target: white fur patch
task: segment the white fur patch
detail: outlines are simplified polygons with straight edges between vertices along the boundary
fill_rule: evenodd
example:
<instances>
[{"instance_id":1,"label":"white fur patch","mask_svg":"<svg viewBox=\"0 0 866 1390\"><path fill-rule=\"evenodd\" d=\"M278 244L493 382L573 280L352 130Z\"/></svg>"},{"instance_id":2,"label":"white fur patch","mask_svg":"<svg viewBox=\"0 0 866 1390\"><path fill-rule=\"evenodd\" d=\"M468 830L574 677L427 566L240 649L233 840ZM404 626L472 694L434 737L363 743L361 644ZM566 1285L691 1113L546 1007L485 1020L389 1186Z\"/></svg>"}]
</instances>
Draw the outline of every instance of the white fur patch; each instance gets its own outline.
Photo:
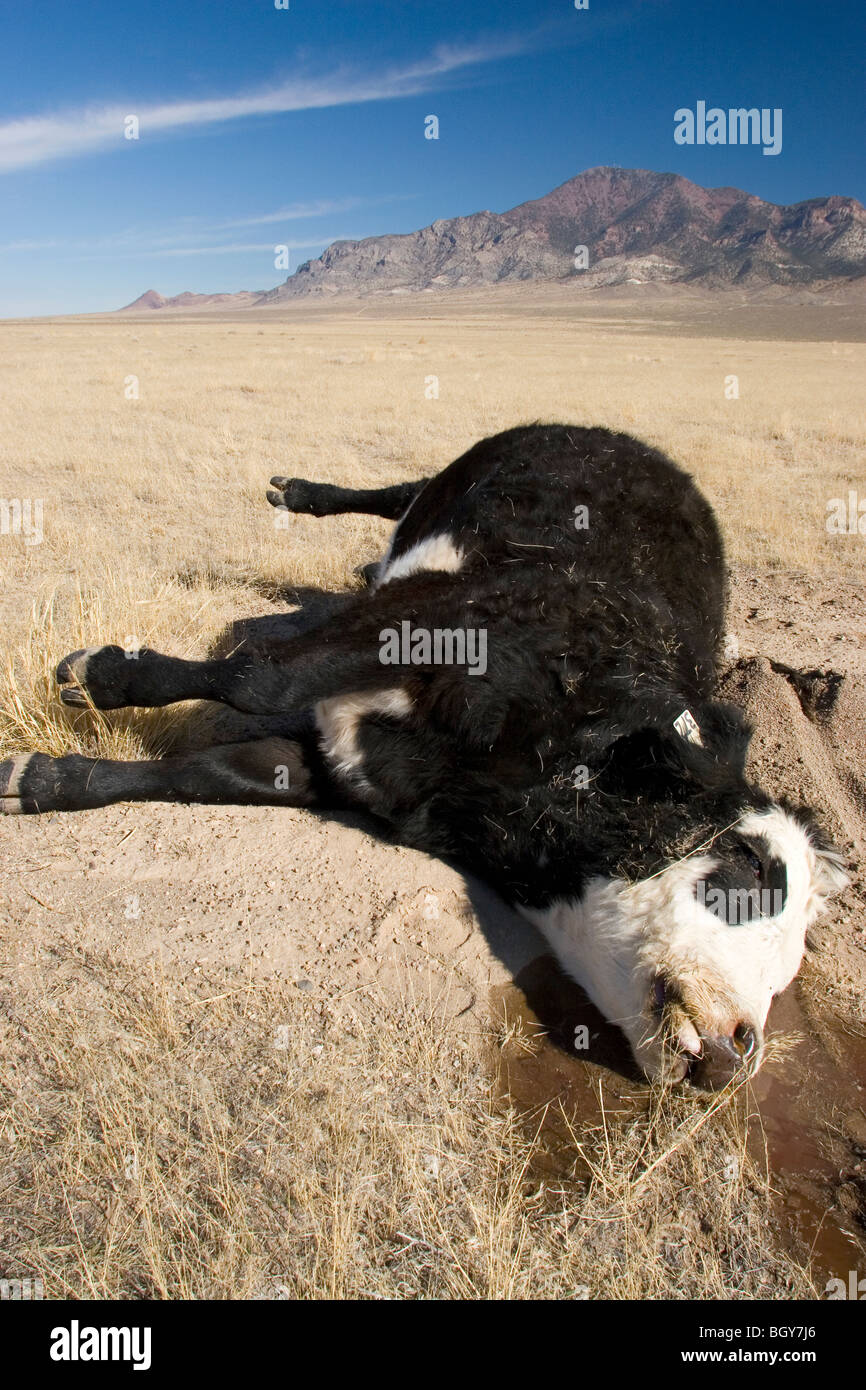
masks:
<instances>
[{"instance_id":1,"label":"white fur patch","mask_svg":"<svg viewBox=\"0 0 866 1390\"><path fill-rule=\"evenodd\" d=\"M446 532L425 538L392 561L389 551L383 560L376 583L377 587L394 580L420 572L433 571L458 572L463 563L465 555Z\"/></svg>"},{"instance_id":2,"label":"white fur patch","mask_svg":"<svg viewBox=\"0 0 866 1390\"><path fill-rule=\"evenodd\" d=\"M746 814L735 828L743 835L763 835L787 871L787 898L780 914L736 926L721 921L695 897L696 884L718 865L711 850L679 860L656 876L633 883L600 877L590 881L580 901L558 900L545 909L522 910L544 935L564 970L582 986L601 1012L624 1030L640 1063L652 1074L660 1067L656 1022L646 1008L658 975L677 984L698 1030L710 1033L733 1029L740 1020L763 1028L773 998L790 984L802 961L806 930L824 908L828 897L845 886L847 878L837 856L816 850L806 830L780 807ZM681 1037L681 1046L693 1052L694 1038Z\"/></svg>"},{"instance_id":3,"label":"white fur patch","mask_svg":"<svg viewBox=\"0 0 866 1390\"><path fill-rule=\"evenodd\" d=\"M322 741L323 752L336 772L352 779L356 785L369 786L362 774L362 754L358 741L358 725L365 716L379 714L395 717L405 717L411 710L413 703L404 689L397 687L388 690L363 693L359 692L329 698L318 702L314 708L314 716Z\"/></svg>"},{"instance_id":4,"label":"white fur patch","mask_svg":"<svg viewBox=\"0 0 866 1390\"><path fill-rule=\"evenodd\" d=\"M617 1024L628 1034L635 1010L634 978L637 972L639 935L623 908L622 896L627 887L625 881L596 877L589 882L580 900L556 900L546 908L521 907L521 911L542 933L566 973L578 982L608 1020Z\"/></svg>"}]
</instances>

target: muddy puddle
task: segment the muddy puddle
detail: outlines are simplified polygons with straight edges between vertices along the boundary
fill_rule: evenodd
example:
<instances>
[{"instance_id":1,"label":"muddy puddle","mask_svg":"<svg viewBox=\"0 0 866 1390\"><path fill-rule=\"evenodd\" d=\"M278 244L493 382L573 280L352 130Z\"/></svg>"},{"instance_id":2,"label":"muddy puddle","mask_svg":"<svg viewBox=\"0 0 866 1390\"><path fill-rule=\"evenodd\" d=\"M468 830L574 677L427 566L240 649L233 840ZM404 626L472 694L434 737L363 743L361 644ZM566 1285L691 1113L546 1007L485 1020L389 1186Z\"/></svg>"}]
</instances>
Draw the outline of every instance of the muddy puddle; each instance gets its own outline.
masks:
<instances>
[{"instance_id":1,"label":"muddy puddle","mask_svg":"<svg viewBox=\"0 0 866 1390\"><path fill-rule=\"evenodd\" d=\"M777 1233L799 1259L811 1259L814 1282L822 1289L829 1278L847 1279L851 1269L866 1275L866 1037L825 1018L818 1028L799 1000L796 983L773 1006L767 1028L767 1037L782 1034L793 1042L783 1057L767 1063L736 1100L747 1126L749 1147L761 1171L769 1170L773 1190ZM500 1092L527 1114L530 1128L539 1128L544 1142L538 1167L554 1175L573 1171L576 1157L574 1135L592 1140L593 1135L648 1114L649 1092L636 1070L623 1036L608 1024L548 956L533 962L512 984L492 991L492 1013L510 1034L499 1056ZM576 1029L586 1027L590 1045L579 1058L575 1052Z\"/></svg>"}]
</instances>

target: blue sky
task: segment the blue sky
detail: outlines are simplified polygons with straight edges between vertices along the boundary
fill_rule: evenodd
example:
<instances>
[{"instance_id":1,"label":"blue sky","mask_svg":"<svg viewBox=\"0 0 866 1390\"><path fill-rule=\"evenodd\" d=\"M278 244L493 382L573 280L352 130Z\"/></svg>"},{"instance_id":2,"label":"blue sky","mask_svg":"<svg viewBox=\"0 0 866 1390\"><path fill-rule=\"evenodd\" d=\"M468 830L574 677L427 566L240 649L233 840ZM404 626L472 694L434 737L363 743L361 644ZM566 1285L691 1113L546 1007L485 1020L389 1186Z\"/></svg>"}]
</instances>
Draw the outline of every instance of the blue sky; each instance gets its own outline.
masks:
<instances>
[{"instance_id":1,"label":"blue sky","mask_svg":"<svg viewBox=\"0 0 866 1390\"><path fill-rule=\"evenodd\" d=\"M781 203L837 192L866 199L863 65L866 7L862 0L724 0L589 0L589 9L576 11L573 0L291 0L284 11L271 0L184 0L175 4L108 0L0 0L0 316L115 309L152 286L165 293L269 288L286 277L274 264L274 245L289 244L292 269L336 238L412 230L433 220L487 208L500 211L545 192L585 168L605 164L675 171L708 186L734 185ZM782 108L783 151L766 157L759 146L685 146L674 143L674 110L703 100L713 105ZM424 117L439 117L439 141L424 140ZM124 139L123 119L138 116L140 139Z\"/></svg>"}]
</instances>

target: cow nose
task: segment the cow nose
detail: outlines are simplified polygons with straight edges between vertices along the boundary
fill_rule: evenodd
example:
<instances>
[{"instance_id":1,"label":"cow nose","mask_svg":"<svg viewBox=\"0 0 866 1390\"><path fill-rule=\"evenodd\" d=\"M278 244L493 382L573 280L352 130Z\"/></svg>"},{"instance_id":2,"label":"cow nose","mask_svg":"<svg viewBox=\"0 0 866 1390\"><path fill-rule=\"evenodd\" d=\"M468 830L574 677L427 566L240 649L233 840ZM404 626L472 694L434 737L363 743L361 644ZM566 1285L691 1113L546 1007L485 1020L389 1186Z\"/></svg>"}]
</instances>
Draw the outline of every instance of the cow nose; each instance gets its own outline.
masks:
<instances>
[{"instance_id":1,"label":"cow nose","mask_svg":"<svg viewBox=\"0 0 866 1390\"><path fill-rule=\"evenodd\" d=\"M736 1027L733 1034L733 1043L740 1055L741 1063L746 1063L755 1059L760 1047L758 1031L750 1024L741 1021Z\"/></svg>"},{"instance_id":2,"label":"cow nose","mask_svg":"<svg viewBox=\"0 0 866 1390\"><path fill-rule=\"evenodd\" d=\"M695 1072L695 1081L709 1089L720 1089L744 1067L753 1067L762 1046L761 1031L752 1024L740 1021L731 1031L717 1034L701 1034L702 1050L701 1057Z\"/></svg>"}]
</instances>

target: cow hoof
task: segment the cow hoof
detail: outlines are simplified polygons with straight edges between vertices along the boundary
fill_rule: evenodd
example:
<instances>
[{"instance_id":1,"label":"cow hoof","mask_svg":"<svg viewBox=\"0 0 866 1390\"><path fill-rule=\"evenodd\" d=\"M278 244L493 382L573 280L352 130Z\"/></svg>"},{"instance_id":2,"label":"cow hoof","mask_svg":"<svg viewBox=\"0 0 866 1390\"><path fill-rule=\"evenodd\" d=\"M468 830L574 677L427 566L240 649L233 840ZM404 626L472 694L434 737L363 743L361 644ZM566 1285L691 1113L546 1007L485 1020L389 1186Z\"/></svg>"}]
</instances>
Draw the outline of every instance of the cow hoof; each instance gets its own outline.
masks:
<instances>
[{"instance_id":1,"label":"cow hoof","mask_svg":"<svg viewBox=\"0 0 866 1390\"><path fill-rule=\"evenodd\" d=\"M46 754L22 754L0 763L0 814L13 815L34 814L44 809L50 809L48 802L53 799L54 783L52 768L55 760Z\"/></svg>"},{"instance_id":2,"label":"cow hoof","mask_svg":"<svg viewBox=\"0 0 866 1390\"><path fill-rule=\"evenodd\" d=\"M271 487L266 494L268 501L275 507L299 513L319 514L315 505L316 496L320 486L303 479L296 479L280 476L271 477Z\"/></svg>"},{"instance_id":3,"label":"cow hoof","mask_svg":"<svg viewBox=\"0 0 866 1390\"><path fill-rule=\"evenodd\" d=\"M379 561L357 566L353 570L353 575L359 578L369 587L375 587L381 568L381 564Z\"/></svg>"},{"instance_id":4,"label":"cow hoof","mask_svg":"<svg viewBox=\"0 0 866 1390\"><path fill-rule=\"evenodd\" d=\"M0 813L14 815L23 813L24 808L19 793L23 774L30 759L31 755L23 754L6 761L0 762Z\"/></svg>"},{"instance_id":5,"label":"cow hoof","mask_svg":"<svg viewBox=\"0 0 866 1390\"><path fill-rule=\"evenodd\" d=\"M127 688L131 662L122 648L114 646L78 650L70 654L57 666L56 679L62 687L60 694L64 704L77 707L92 705L100 709L122 708L130 703Z\"/></svg>"}]
</instances>

